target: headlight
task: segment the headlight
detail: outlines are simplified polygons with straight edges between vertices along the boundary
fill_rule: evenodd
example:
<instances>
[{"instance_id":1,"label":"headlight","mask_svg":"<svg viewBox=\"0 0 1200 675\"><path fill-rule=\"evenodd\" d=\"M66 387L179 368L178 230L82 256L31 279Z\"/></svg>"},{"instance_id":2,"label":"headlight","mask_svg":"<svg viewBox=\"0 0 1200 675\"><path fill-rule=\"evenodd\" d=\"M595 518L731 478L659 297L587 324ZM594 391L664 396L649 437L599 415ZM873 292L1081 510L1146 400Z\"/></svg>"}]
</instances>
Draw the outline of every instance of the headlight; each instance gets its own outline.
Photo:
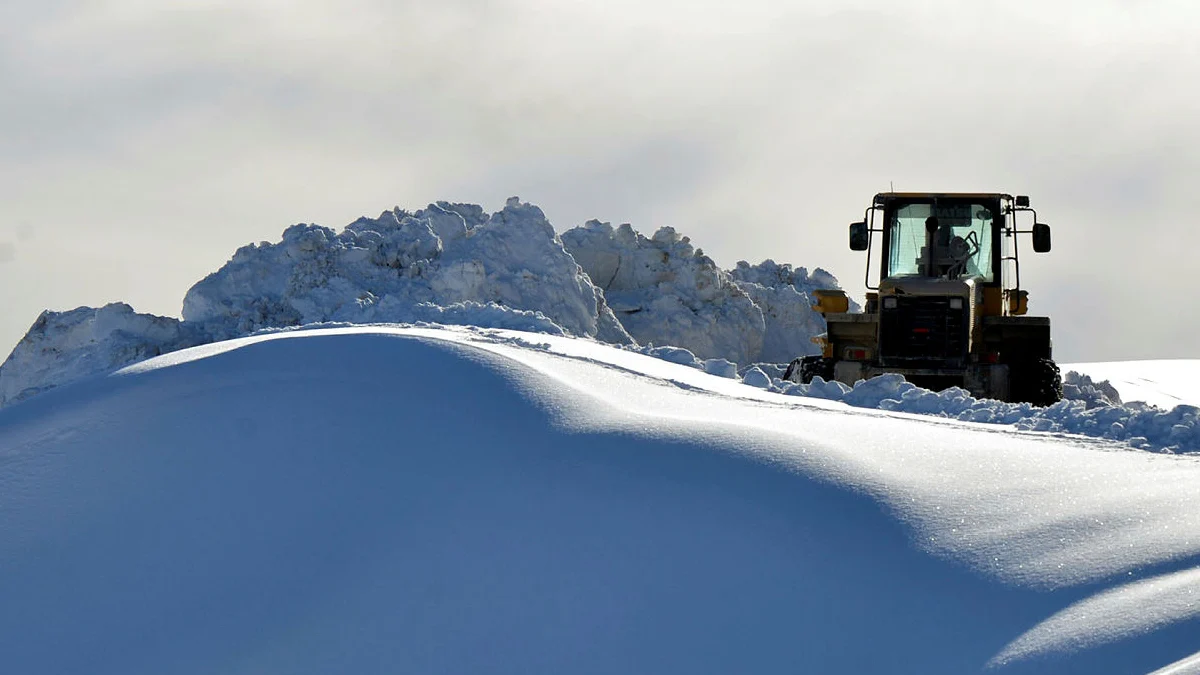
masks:
<instances>
[{"instance_id":1,"label":"headlight","mask_svg":"<svg viewBox=\"0 0 1200 675\"><path fill-rule=\"evenodd\" d=\"M895 309L897 306L897 299L893 296L887 296L882 299L882 304L883 308L888 309Z\"/></svg>"},{"instance_id":2,"label":"headlight","mask_svg":"<svg viewBox=\"0 0 1200 675\"><path fill-rule=\"evenodd\" d=\"M949 305L950 309L959 310L963 309L963 298L959 297L952 297L949 301Z\"/></svg>"}]
</instances>

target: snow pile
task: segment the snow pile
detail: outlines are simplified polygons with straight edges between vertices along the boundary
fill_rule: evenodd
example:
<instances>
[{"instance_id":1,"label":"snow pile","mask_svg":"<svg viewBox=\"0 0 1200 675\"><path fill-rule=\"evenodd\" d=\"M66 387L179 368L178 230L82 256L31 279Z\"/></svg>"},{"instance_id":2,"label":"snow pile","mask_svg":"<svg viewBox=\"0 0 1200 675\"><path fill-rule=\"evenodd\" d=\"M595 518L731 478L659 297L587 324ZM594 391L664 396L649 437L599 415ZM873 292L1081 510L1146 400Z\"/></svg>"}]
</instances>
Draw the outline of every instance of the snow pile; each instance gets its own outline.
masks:
<instances>
[{"instance_id":1,"label":"snow pile","mask_svg":"<svg viewBox=\"0 0 1200 675\"><path fill-rule=\"evenodd\" d=\"M0 407L45 390L187 346L239 337L259 331L323 323L432 323L470 325L592 337L612 344L633 342L606 304L604 297L565 249L541 210L514 197L498 213L488 216L480 206L439 202L412 213L398 209L355 221L340 233L318 225L300 224L285 229L280 242L244 246L222 268L191 287L183 302L183 320L134 313L126 304L43 314L0 369Z\"/></svg>"},{"instance_id":2,"label":"snow pile","mask_svg":"<svg viewBox=\"0 0 1200 675\"><path fill-rule=\"evenodd\" d=\"M186 325L175 319L137 313L126 303L113 303L100 308L83 307L64 312L44 311L0 368L0 406L18 402L46 390L95 373L112 371L121 366L165 353L211 341L210 337L199 327Z\"/></svg>"},{"instance_id":3,"label":"snow pile","mask_svg":"<svg viewBox=\"0 0 1200 675\"><path fill-rule=\"evenodd\" d=\"M1180 404L1200 405L1200 359L1171 359L1067 364L1063 370L1073 370L1089 376L1096 381L1109 381L1120 394L1120 398L1125 401L1142 401L1161 408L1168 409Z\"/></svg>"},{"instance_id":4,"label":"snow pile","mask_svg":"<svg viewBox=\"0 0 1200 675\"><path fill-rule=\"evenodd\" d=\"M737 375L735 364L720 360L701 360L688 350L672 347L648 348L626 348L673 363L740 380L743 384L776 393L841 402L854 407L947 418L970 422L1013 426L1021 430L1081 435L1121 442L1138 449L1169 453L1200 453L1200 407L1182 405L1166 410L1140 402L1123 404L1116 389L1107 381L1095 382L1089 376L1069 371L1064 378L1064 401L1042 409L1027 403L1010 403L989 399L976 399L963 389L955 387L939 392L923 389L905 380L901 375L889 374L857 382L853 387L818 377L808 385L780 380L780 367L769 364L755 364Z\"/></svg>"},{"instance_id":5,"label":"snow pile","mask_svg":"<svg viewBox=\"0 0 1200 675\"><path fill-rule=\"evenodd\" d=\"M627 223L615 228L608 223L594 220L561 234L564 246L600 288L622 324L639 343L682 347L703 358L723 358L740 364L758 360L763 348L766 327L762 309L708 257L670 227L660 228L650 239L638 233Z\"/></svg>"},{"instance_id":6,"label":"snow pile","mask_svg":"<svg viewBox=\"0 0 1200 675\"><path fill-rule=\"evenodd\" d=\"M229 263L191 288L183 301L184 321L209 324L214 334L228 339L266 328L329 322L373 323L422 321L420 305L445 306L468 303L539 313L566 332L613 342L629 342L629 337L606 306L603 297L566 252L541 210L512 197L503 210L488 218L478 206L440 202L413 213L397 209L374 219L362 218L337 233L326 227L302 224L287 228L280 243L251 245L239 249ZM466 313L469 320L488 318Z\"/></svg>"},{"instance_id":7,"label":"snow pile","mask_svg":"<svg viewBox=\"0 0 1200 675\"><path fill-rule=\"evenodd\" d=\"M1083 401L1088 409L1108 406L1121 405L1122 401L1117 389L1107 380L1096 382L1090 376L1073 371L1069 371L1063 378L1063 390L1064 398L1070 400Z\"/></svg>"},{"instance_id":8,"label":"snow pile","mask_svg":"<svg viewBox=\"0 0 1200 675\"><path fill-rule=\"evenodd\" d=\"M798 384L776 380L771 389L787 395L813 397L844 402L850 406L941 417L987 424L1015 425L1020 430L1075 434L1118 441L1143 450L1172 453L1200 453L1200 408L1184 405L1166 411L1140 402L1121 405L1114 389L1109 393L1116 398L1115 404L1104 391L1112 389L1107 383L1093 384L1084 376L1068 376L1073 392L1082 392L1084 399L1067 398L1049 407L1040 408L1027 403L1009 403L988 399L976 399L965 390L955 387L939 392L923 389L908 382L900 375L889 374L858 382L853 388L837 381L827 382L819 377L810 384Z\"/></svg>"},{"instance_id":9,"label":"snow pile","mask_svg":"<svg viewBox=\"0 0 1200 675\"><path fill-rule=\"evenodd\" d=\"M765 328L762 350L753 360L778 363L787 363L799 356L819 353L819 349L812 341L813 337L826 331L824 318L812 309L815 299L814 290L841 288L834 276L819 268L810 274L805 267L794 268L788 264L778 264L769 259L755 266L741 260L729 274L737 286L746 292L763 313ZM851 311L858 311L857 305L852 302Z\"/></svg>"}]
</instances>

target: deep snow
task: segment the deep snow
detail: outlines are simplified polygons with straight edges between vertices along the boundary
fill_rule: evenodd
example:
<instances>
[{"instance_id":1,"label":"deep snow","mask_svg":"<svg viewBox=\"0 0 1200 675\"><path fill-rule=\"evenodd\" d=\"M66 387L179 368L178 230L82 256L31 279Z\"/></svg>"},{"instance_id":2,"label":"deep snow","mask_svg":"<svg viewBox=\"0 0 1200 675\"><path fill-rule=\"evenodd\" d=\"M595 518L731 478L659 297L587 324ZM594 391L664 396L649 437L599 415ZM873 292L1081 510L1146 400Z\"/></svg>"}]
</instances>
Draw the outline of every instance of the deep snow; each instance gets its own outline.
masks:
<instances>
[{"instance_id":1,"label":"deep snow","mask_svg":"<svg viewBox=\"0 0 1200 675\"><path fill-rule=\"evenodd\" d=\"M436 672L920 672L1091 673L1195 672L1200 606L1200 460L1137 452L1106 442L848 407L841 403L785 396L660 358L583 339L503 330L353 327L287 332L201 346L154 358L111 375L56 389L0 411L0 652L11 672L107 673Z\"/></svg>"}]
</instances>

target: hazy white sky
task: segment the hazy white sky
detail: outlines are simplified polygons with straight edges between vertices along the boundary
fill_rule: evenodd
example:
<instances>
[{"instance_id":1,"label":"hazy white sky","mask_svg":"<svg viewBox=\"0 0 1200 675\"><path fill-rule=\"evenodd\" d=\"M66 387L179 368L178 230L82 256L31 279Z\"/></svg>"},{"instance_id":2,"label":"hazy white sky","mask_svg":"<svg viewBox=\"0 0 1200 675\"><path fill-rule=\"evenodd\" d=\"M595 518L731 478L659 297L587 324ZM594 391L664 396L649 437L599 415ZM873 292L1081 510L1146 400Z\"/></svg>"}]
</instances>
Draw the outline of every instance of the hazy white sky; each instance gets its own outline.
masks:
<instances>
[{"instance_id":1,"label":"hazy white sky","mask_svg":"<svg viewBox=\"0 0 1200 675\"><path fill-rule=\"evenodd\" d=\"M185 290L251 241L274 240L292 222L315 222L339 229L358 216L445 199L499 209L511 194L540 205L560 232L590 218L631 223L642 232L673 225L724 267L767 258L830 270L854 293L862 293L864 257L847 249L846 230L876 192L887 189L1000 191L1027 194L1054 231L1055 251L1042 257L1022 249L1022 273L1034 313L1051 315L1058 361L1200 356L1192 274L1200 242L1194 194L1200 181L1200 5L1190 0L767 1L653 0L338 0L9 0L0 5L0 347L6 354L41 311L124 300L140 311L178 316Z\"/></svg>"}]
</instances>

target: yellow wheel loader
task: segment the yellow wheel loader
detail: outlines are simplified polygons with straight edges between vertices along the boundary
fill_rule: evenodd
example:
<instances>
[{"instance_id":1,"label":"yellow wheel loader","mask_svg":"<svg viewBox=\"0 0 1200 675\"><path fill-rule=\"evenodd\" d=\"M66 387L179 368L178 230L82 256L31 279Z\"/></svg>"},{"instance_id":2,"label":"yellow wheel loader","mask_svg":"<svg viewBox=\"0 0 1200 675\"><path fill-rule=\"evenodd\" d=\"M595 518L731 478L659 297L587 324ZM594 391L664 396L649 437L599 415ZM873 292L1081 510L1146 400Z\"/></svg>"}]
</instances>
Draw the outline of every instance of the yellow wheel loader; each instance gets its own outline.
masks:
<instances>
[{"instance_id":1,"label":"yellow wheel loader","mask_svg":"<svg viewBox=\"0 0 1200 675\"><path fill-rule=\"evenodd\" d=\"M1061 377L1052 356L1049 318L1026 316L1028 294L1020 288L1018 235L1031 235L1034 252L1048 252L1051 247L1050 228L1039 221L1026 196L986 193L890 193L877 193L862 222L850 224L850 249L867 252L867 294L864 312L849 313L849 301L843 290L817 291L814 308L824 316L828 331L817 339L823 354L794 359L785 373L785 380L807 383L818 377L850 384L886 373L897 373L918 386L936 390L956 386L968 390L975 397L1046 406L1062 399ZM878 282L871 284L871 250L879 237ZM1028 214L1032 228L1018 230L1018 216Z\"/></svg>"}]
</instances>

